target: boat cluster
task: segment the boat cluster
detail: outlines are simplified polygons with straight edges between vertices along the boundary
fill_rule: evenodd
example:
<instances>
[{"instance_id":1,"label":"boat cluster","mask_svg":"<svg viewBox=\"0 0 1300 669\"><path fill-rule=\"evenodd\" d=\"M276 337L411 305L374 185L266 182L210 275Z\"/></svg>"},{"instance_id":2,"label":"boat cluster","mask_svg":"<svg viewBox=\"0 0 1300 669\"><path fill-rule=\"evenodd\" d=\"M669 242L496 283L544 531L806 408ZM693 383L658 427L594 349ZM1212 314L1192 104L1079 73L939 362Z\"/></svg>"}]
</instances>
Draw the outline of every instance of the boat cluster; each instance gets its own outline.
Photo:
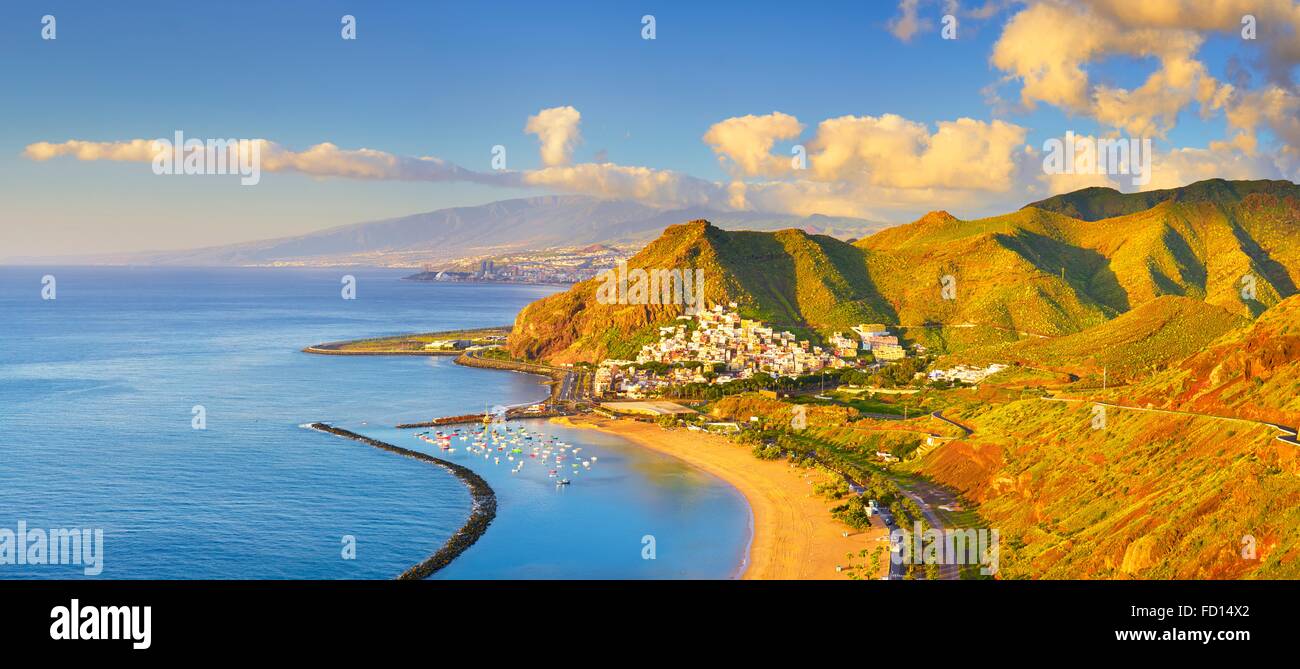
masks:
<instances>
[{"instance_id":1,"label":"boat cluster","mask_svg":"<svg viewBox=\"0 0 1300 669\"><path fill-rule=\"evenodd\" d=\"M416 433L416 437L448 453L456 452L453 442L462 442L467 453L489 460L496 466L501 465L503 457L514 475L521 472L529 461L545 469L558 486L571 485L570 477L592 469L599 457L581 455L582 448L562 441L557 437L531 431L523 426L514 427L498 422L487 422L477 428L457 427L445 432L440 430Z\"/></svg>"}]
</instances>

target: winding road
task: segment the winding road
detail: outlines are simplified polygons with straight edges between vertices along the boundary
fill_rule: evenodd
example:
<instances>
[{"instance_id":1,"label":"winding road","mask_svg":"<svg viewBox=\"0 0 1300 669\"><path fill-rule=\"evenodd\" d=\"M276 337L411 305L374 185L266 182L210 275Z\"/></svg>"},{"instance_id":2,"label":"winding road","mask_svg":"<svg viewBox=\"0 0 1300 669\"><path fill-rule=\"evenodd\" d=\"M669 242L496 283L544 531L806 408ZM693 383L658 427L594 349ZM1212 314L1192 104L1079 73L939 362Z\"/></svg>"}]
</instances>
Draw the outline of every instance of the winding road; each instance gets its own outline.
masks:
<instances>
[{"instance_id":1,"label":"winding road","mask_svg":"<svg viewBox=\"0 0 1300 669\"><path fill-rule=\"evenodd\" d=\"M1264 421L1181 410L1163 409L1147 407L1137 407L1107 402L1079 399L1051 397L1041 397L1040 400L1073 403L1084 403L1098 405L1120 409L1156 413L1207 418L1271 427L1280 433L1274 437L1280 441L1292 445L1300 446L1300 441L1297 440L1297 430L1278 424Z\"/></svg>"}]
</instances>

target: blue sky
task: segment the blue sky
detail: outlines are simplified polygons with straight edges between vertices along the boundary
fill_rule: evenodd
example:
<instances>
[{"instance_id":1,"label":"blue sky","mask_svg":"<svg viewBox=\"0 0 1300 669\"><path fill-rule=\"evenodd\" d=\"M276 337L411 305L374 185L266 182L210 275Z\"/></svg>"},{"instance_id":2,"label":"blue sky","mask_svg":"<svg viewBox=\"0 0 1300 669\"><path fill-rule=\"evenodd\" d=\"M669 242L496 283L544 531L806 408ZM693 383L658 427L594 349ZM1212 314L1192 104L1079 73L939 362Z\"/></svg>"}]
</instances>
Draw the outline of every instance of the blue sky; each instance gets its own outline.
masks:
<instances>
[{"instance_id":1,"label":"blue sky","mask_svg":"<svg viewBox=\"0 0 1300 669\"><path fill-rule=\"evenodd\" d=\"M776 140L774 154L787 157L794 141L810 141L825 118L894 115L927 126L960 118L1014 123L1029 146L1066 131L1102 133L1107 126L1084 114L1040 102L1035 110L1003 110L990 102L990 87L1009 76L989 62L1004 25L1021 7L1012 3L989 18L961 19L958 40L941 40L937 24L905 41L890 33L901 7L891 2L795 3L584 2L574 3L353 2L244 2L198 3L8 2L0 6L0 103L0 197L7 201L0 230L0 257L187 247L301 233L347 223L558 190L468 183L322 177L290 172L268 173L257 187L241 188L233 178L169 178L153 175L146 163L24 157L25 147L36 142L113 142L169 136L263 138L296 152L325 141L344 149L368 148L399 156L435 156L470 170L488 171L492 145L506 146L512 171L543 169L535 138L522 131L528 117L548 108L571 106L581 113L580 139L569 160L654 168L722 184L739 176L701 137L723 119L783 112L805 125L803 136ZM941 184L899 206L862 210L871 217L903 221L929 208L973 215L1017 207L1033 197L1005 189L995 198L946 197ZM1222 116L1205 119L1188 107L1159 142L1162 146L1203 148L1226 135ZM1092 84L1137 88L1158 62L1121 54L1089 64ZM1252 56L1240 41L1210 34L1197 54L1214 77L1228 81L1229 58ZM994 88L1014 108L1020 87L1013 77ZM357 40L340 39L340 16L357 16ZM57 40L40 39L43 14L57 17ZM641 15L655 15L657 39L641 40ZM938 23L942 5L922 2L921 19Z\"/></svg>"}]
</instances>

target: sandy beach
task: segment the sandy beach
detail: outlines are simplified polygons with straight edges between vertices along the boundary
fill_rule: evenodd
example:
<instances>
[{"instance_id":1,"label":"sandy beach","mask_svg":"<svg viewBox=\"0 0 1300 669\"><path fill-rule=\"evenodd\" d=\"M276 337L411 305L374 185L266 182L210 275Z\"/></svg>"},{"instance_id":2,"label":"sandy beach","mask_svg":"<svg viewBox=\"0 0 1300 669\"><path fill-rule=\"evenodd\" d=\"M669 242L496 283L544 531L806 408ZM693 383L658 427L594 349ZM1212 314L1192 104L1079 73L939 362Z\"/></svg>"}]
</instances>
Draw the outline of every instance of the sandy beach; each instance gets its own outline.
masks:
<instances>
[{"instance_id":1,"label":"sandy beach","mask_svg":"<svg viewBox=\"0 0 1300 669\"><path fill-rule=\"evenodd\" d=\"M811 579L848 579L848 574L836 571L837 565L848 566L847 554L888 544L876 538L888 536L882 525L863 532L856 531L831 517L829 509L839 503L814 494L812 489L818 475L790 466L786 461L765 461L755 458L747 448L738 445L721 436L681 429L667 430L653 424L635 421L582 417L552 419L565 425L594 429L621 436L637 444L681 459L728 482L746 498L753 512L754 524L748 564L743 574L744 579L806 580ZM888 570L888 553L882 553L878 579Z\"/></svg>"}]
</instances>

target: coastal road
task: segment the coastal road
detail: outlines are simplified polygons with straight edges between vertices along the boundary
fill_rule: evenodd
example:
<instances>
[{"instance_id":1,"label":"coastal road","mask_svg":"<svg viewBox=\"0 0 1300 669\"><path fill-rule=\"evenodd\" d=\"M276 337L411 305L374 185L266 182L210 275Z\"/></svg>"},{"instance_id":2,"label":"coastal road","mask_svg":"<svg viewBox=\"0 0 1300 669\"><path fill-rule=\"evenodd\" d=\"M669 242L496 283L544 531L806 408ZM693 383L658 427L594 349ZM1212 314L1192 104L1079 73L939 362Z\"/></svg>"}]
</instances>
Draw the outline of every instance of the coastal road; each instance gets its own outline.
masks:
<instances>
[{"instance_id":1,"label":"coastal road","mask_svg":"<svg viewBox=\"0 0 1300 669\"><path fill-rule=\"evenodd\" d=\"M933 507L945 504L955 504L955 496L949 491L939 486L925 482L917 482L906 488L900 483L900 489L904 495L919 507L924 518L930 526L942 532L945 526ZM939 580L960 580L960 574L959 565L950 562L939 565Z\"/></svg>"},{"instance_id":2,"label":"coastal road","mask_svg":"<svg viewBox=\"0 0 1300 669\"><path fill-rule=\"evenodd\" d=\"M945 505L952 505L958 503L955 494L946 488L926 481L910 481L906 482L895 480L901 492L919 508L925 521L932 527L942 532L946 527L934 508ZM954 562L939 565L939 580L960 580L960 566ZM963 438L975 433L972 429L942 415L941 410L930 413L932 417L955 426L963 431ZM890 579L895 579L895 568L899 569L897 579L903 578L902 565L891 565ZM894 523L891 516L886 523Z\"/></svg>"},{"instance_id":3,"label":"coastal road","mask_svg":"<svg viewBox=\"0 0 1300 669\"><path fill-rule=\"evenodd\" d=\"M561 382L560 390L558 394L558 400L562 402L575 401L575 389L577 386L577 373L571 371L566 372Z\"/></svg>"},{"instance_id":4,"label":"coastal road","mask_svg":"<svg viewBox=\"0 0 1300 669\"><path fill-rule=\"evenodd\" d=\"M919 507L925 520L930 526L941 531L945 528L943 522L933 508L938 505L955 503L956 499L953 493L942 487L926 482L913 482L906 484L900 481L895 481L899 488L900 492ZM939 575L941 580L960 580L959 565L953 564L940 565ZM891 558L895 555L891 552L890 568L887 580L904 580L906 571L905 566ZM892 513L887 509L881 509L878 513L891 534L900 528ZM845 473L821 461L821 465L839 474L855 489L862 490L862 486ZM909 533L913 532L913 528L901 528Z\"/></svg>"},{"instance_id":5,"label":"coastal road","mask_svg":"<svg viewBox=\"0 0 1300 669\"><path fill-rule=\"evenodd\" d=\"M1127 410L1185 416L1198 417L1266 426L1273 428L1279 432L1275 439L1291 445L1300 446L1300 441L1297 440L1297 429L1264 421L1188 411L1131 406L1107 402L1079 399L1051 397L1040 397L1039 400L1072 403L1085 403Z\"/></svg>"},{"instance_id":6,"label":"coastal road","mask_svg":"<svg viewBox=\"0 0 1300 669\"><path fill-rule=\"evenodd\" d=\"M894 554L892 550L892 540L889 554L890 558L887 580L904 580L905 574L905 565L893 558ZM899 529L892 513L886 509L882 509L878 512L891 536Z\"/></svg>"},{"instance_id":7,"label":"coastal road","mask_svg":"<svg viewBox=\"0 0 1300 669\"><path fill-rule=\"evenodd\" d=\"M586 399L581 381L583 373L570 368L558 367L539 363L525 362L511 362L503 364L483 356L483 350L467 350L462 355L467 358L488 363L497 362L502 368L548 376L553 379L562 374L557 382L558 386L554 398L554 402L576 402Z\"/></svg>"}]
</instances>

